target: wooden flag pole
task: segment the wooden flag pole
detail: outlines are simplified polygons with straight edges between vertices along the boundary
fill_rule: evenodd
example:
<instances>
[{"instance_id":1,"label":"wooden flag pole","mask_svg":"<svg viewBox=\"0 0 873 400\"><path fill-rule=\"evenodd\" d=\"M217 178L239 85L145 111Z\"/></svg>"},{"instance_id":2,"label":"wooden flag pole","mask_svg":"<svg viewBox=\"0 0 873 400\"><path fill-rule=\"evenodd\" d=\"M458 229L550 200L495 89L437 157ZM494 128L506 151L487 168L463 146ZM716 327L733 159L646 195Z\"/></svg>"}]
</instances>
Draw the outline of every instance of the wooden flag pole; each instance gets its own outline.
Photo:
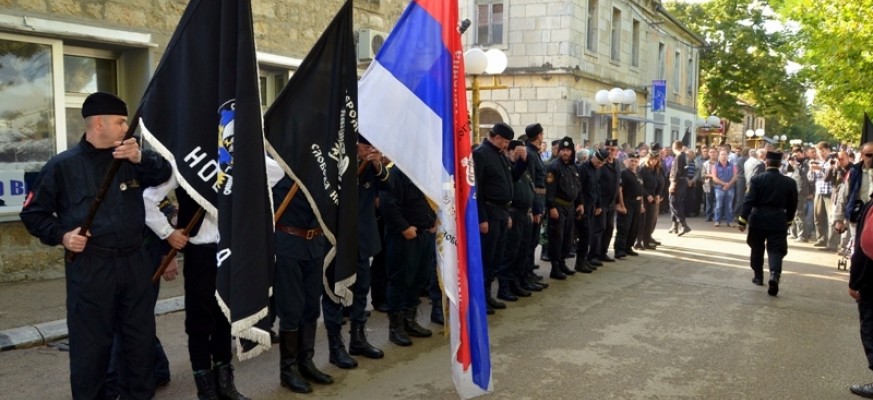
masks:
<instances>
[{"instance_id":1,"label":"wooden flag pole","mask_svg":"<svg viewBox=\"0 0 873 400\"><path fill-rule=\"evenodd\" d=\"M299 185L296 181L292 186L288 193L281 203L274 216L274 223L278 223L278 221L284 213L290 203L293 199L299 189ZM358 177L364 171L366 167L371 162L367 161L359 165L357 172Z\"/></svg>"},{"instance_id":2,"label":"wooden flag pole","mask_svg":"<svg viewBox=\"0 0 873 400\"><path fill-rule=\"evenodd\" d=\"M179 250L180 249L172 248L162 261L162 263L152 277L152 282L153 284L157 283L161 276L163 275L169 264L175 257ZM203 207L199 207L192 219L189 222L183 231L183 233L187 236L194 227L203 217L205 213L205 209Z\"/></svg>"}]
</instances>

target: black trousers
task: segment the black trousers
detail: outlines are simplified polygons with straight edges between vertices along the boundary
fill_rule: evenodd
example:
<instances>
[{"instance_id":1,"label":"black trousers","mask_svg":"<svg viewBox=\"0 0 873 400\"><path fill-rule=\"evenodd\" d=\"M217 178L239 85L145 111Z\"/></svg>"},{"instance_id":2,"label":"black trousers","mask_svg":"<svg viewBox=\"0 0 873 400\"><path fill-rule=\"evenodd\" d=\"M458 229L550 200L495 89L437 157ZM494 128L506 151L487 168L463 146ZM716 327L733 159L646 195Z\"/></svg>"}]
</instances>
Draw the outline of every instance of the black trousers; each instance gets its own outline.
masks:
<instances>
[{"instance_id":1,"label":"black trousers","mask_svg":"<svg viewBox=\"0 0 873 400\"><path fill-rule=\"evenodd\" d=\"M558 214L558 219L553 219L549 216L548 228L549 256L553 262L563 262L569 255L573 241L573 226L574 210L572 204L563 206L555 204Z\"/></svg>"},{"instance_id":2,"label":"black trousers","mask_svg":"<svg viewBox=\"0 0 873 400\"><path fill-rule=\"evenodd\" d=\"M509 215L508 211L503 209L486 205L488 208L488 233L480 235L483 269L485 281L485 285L492 283L499 274L500 263L506 244L507 227Z\"/></svg>"},{"instance_id":3,"label":"black trousers","mask_svg":"<svg viewBox=\"0 0 873 400\"><path fill-rule=\"evenodd\" d=\"M387 286L386 259L386 246L383 245L380 251L372 257L370 271L371 283L370 294L373 305L386 304ZM385 244L384 227L384 222L381 217L377 217L378 229L381 239L381 243Z\"/></svg>"},{"instance_id":4,"label":"black trousers","mask_svg":"<svg viewBox=\"0 0 873 400\"><path fill-rule=\"evenodd\" d=\"M217 268L216 249L215 245L198 245L189 243L185 248L185 261L183 270L185 293L185 310L186 314L185 327L188 338L189 356L193 371L211 370L213 363L225 363L230 362L232 357L231 344L231 328L229 322L220 309L215 297Z\"/></svg>"},{"instance_id":5,"label":"black trousers","mask_svg":"<svg viewBox=\"0 0 873 400\"><path fill-rule=\"evenodd\" d=\"M590 254L590 250L589 250L594 242L592 236L592 224L594 220L593 208L586 205L583 218L579 219L574 219L574 224L577 238L576 249L577 258L589 258Z\"/></svg>"},{"instance_id":6,"label":"black trousers","mask_svg":"<svg viewBox=\"0 0 873 400\"><path fill-rule=\"evenodd\" d=\"M389 311L396 312L416 308L420 303L419 296L431 279L430 270L433 266L435 256L435 234L419 229L416 237L412 239L405 239L400 233L386 232L387 268L387 304Z\"/></svg>"},{"instance_id":7,"label":"black trousers","mask_svg":"<svg viewBox=\"0 0 873 400\"><path fill-rule=\"evenodd\" d=\"M349 308L349 317L352 322L358 324L363 324L367 323L366 310L367 297L370 290L370 263L369 258L363 259L359 257L356 270L356 280L352 288L353 294L353 301ZM340 334L343 317L343 306L333 301L328 295L324 294L321 300L324 317L324 323L326 330L329 335L336 335Z\"/></svg>"},{"instance_id":8,"label":"black trousers","mask_svg":"<svg viewBox=\"0 0 873 400\"><path fill-rule=\"evenodd\" d=\"M769 269L771 273L781 274L782 268L782 261L787 252L787 230L769 230L748 228L747 243L751 247L750 261L750 265L757 276L763 273L764 254L766 249L768 260Z\"/></svg>"},{"instance_id":9,"label":"black trousers","mask_svg":"<svg viewBox=\"0 0 873 400\"><path fill-rule=\"evenodd\" d=\"M870 293L866 290L861 290L860 299L858 302L858 306L860 323L860 335L861 341L868 363L868 368L873 369L873 293Z\"/></svg>"},{"instance_id":10,"label":"black trousers","mask_svg":"<svg viewBox=\"0 0 873 400\"><path fill-rule=\"evenodd\" d=\"M151 399L154 395L154 352L155 346L154 289L151 283L152 268L144 249L137 249L123 255L98 254L95 246L89 250L87 246L85 250L65 265L67 300L67 319L70 349L70 380L73 399L102 399L106 396L105 383L114 335L118 333L121 339L121 350L124 362L119 371L119 392L124 399Z\"/></svg>"},{"instance_id":11,"label":"black trousers","mask_svg":"<svg viewBox=\"0 0 873 400\"><path fill-rule=\"evenodd\" d=\"M669 198L671 215L671 219L673 222L677 222L684 226L686 225L685 199L688 188L687 180L678 180L676 184L676 188L674 192L669 194Z\"/></svg>"},{"instance_id":12,"label":"black trousers","mask_svg":"<svg viewBox=\"0 0 873 400\"><path fill-rule=\"evenodd\" d=\"M277 264L274 285L274 296L277 314L280 320L280 331L296 331L306 325L315 324L319 318L320 312L319 298L323 290L322 278L323 274L323 256L309 259L301 259L290 256L281 251L280 241L289 239L279 238L281 234L277 234Z\"/></svg>"},{"instance_id":13,"label":"black trousers","mask_svg":"<svg viewBox=\"0 0 873 400\"><path fill-rule=\"evenodd\" d=\"M616 211L614 207L607 209L602 209L601 215L595 218L595 224L592 228L592 237L598 240L596 256L591 258L601 258L607 255L608 249L614 233L616 218Z\"/></svg>"},{"instance_id":14,"label":"black trousers","mask_svg":"<svg viewBox=\"0 0 873 400\"><path fill-rule=\"evenodd\" d=\"M614 246L614 250L616 254L625 253L634 245L638 234L641 217L640 201L625 199L625 206L627 210L627 214L617 214L617 230Z\"/></svg>"},{"instance_id":15,"label":"black trousers","mask_svg":"<svg viewBox=\"0 0 873 400\"><path fill-rule=\"evenodd\" d=\"M653 237L652 236L656 226L658 218L658 204L656 201L648 202L644 200L646 211L642 216L642 220L639 239L641 240L644 245L649 244L654 245Z\"/></svg>"},{"instance_id":16,"label":"black trousers","mask_svg":"<svg viewBox=\"0 0 873 400\"><path fill-rule=\"evenodd\" d=\"M531 231L533 225L529 213L525 210L515 210L510 213L512 220L512 227L508 230L506 243L504 252L502 257L500 269L502 273L498 277L501 286L508 284L509 282L526 276L530 259L529 254L531 247L529 242L532 238Z\"/></svg>"}]
</instances>

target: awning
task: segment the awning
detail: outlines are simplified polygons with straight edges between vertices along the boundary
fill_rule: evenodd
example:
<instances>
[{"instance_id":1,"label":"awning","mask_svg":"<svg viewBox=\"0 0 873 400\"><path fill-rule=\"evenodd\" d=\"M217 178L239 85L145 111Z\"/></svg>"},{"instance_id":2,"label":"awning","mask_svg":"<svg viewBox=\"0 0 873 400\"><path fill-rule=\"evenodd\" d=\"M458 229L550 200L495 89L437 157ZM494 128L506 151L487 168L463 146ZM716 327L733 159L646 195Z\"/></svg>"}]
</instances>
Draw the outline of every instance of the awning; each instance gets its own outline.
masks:
<instances>
[{"instance_id":1,"label":"awning","mask_svg":"<svg viewBox=\"0 0 873 400\"><path fill-rule=\"evenodd\" d=\"M658 125L662 126L667 125L666 123L652 119L649 119L641 116L629 114L618 114L618 119L628 121L641 123L645 124L646 123L651 123L654 125ZM608 118L611 118L611 113L602 113L598 112L597 114L601 115Z\"/></svg>"}]
</instances>

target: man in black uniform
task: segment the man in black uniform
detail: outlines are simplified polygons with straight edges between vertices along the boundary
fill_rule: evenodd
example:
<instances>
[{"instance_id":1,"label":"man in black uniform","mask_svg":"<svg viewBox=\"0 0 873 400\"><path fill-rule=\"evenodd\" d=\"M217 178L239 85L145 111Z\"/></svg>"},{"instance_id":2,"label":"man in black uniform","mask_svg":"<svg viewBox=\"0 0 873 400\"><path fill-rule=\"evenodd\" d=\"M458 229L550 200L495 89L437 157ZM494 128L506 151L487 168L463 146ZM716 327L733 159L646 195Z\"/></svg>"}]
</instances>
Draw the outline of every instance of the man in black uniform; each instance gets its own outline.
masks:
<instances>
[{"instance_id":1,"label":"man in black uniform","mask_svg":"<svg viewBox=\"0 0 873 400\"><path fill-rule=\"evenodd\" d=\"M516 301L520 297L528 297L532 294L521 285L522 280L526 282L531 248L529 241L533 238L531 234L532 218L531 212L534 201L534 185L529 173L529 169L525 169L520 180L513 185L513 193L512 204L509 208L512 224L508 231L505 249L501 259L500 273L498 277L500 283L498 294L499 299L509 301ZM527 158L528 154L523 142L518 140L512 140L509 145L507 154L512 162Z\"/></svg>"},{"instance_id":2,"label":"man in black uniform","mask_svg":"<svg viewBox=\"0 0 873 400\"><path fill-rule=\"evenodd\" d=\"M600 197L598 208L594 210L594 218L592 222L592 238L588 258L602 262L614 262L615 260L607 255L608 248L613 235L616 217L616 206L620 204L619 179L621 168L617 159L618 143L616 139L605 140L605 147L608 152L609 156L600 171L600 176L597 184ZM592 265L598 265L593 260Z\"/></svg>"},{"instance_id":3,"label":"man in black uniform","mask_svg":"<svg viewBox=\"0 0 873 400\"><path fill-rule=\"evenodd\" d=\"M552 267L549 278L563 280L569 275L575 274L575 271L567 266L565 260L569 254L573 236L573 221L575 217L582 217L584 210L581 191L579 173L574 163L574 145L571 138L565 137L559 141L558 159L548 166L546 178L546 208L549 217L548 230L550 258Z\"/></svg>"},{"instance_id":4,"label":"man in black uniform","mask_svg":"<svg viewBox=\"0 0 873 400\"><path fill-rule=\"evenodd\" d=\"M860 325L860 338L868 363L868 368L873 370L873 274L869 269L873 268L873 234L873 226L869 225L870 214L873 209L873 202L868 201L862 211L858 221L853 254L852 252L848 294L857 302L858 306ZM873 398L873 383L850 386L850 391L862 397Z\"/></svg>"},{"instance_id":5,"label":"man in black uniform","mask_svg":"<svg viewBox=\"0 0 873 400\"><path fill-rule=\"evenodd\" d=\"M124 361L118 386L122 399L151 399L154 395L153 365L155 344L154 293L151 278L153 268L143 246L143 235L145 224L143 189L166 181L171 173L170 165L152 151L141 150L135 138L121 140L128 129L126 104L114 95L98 92L88 96L81 107L86 129L82 140L74 147L50 159L39 173L23 207L20 217L26 228L43 243L52 246L61 245L76 257L65 265L70 356L70 376L72 397L76 399L103 399L105 395L105 380L114 333L120 334ZM87 234L80 231L102 181L114 159L122 161Z\"/></svg>"},{"instance_id":6,"label":"man in black uniform","mask_svg":"<svg viewBox=\"0 0 873 400\"><path fill-rule=\"evenodd\" d=\"M360 355L377 360L384 356L383 352L369 343L366 336L365 327L367 321L366 308L367 297L370 290L370 258L382 249L375 214L375 200L378 190L386 190L390 188L388 171L381 163L381 154L363 136L359 136L357 147L357 155L359 172L358 177L359 229L359 252L355 282L352 289L354 293L353 302L349 309L349 318L351 322L349 349L346 353L341 331L343 316L343 307L328 296L322 295L322 307L329 345L329 361L341 368L348 369L357 367L357 361L348 355Z\"/></svg>"},{"instance_id":7,"label":"man in black uniform","mask_svg":"<svg viewBox=\"0 0 873 400\"><path fill-rule=\"evenodd\" d=\"M575 218L575 225L578 239L577 244L577 253L575 268L576 272L589 273L603 265L601 261L588 258L592 242L592 224L595 210L600 208L599 182L600 176L600 169L605 163L609 156L607 151L601 149L594 152L587 161L577 166L579 171L584 212L582 218Z\"/></svg>"},{"instance_id":8,"label":"man in black uniform","mask_svg":"<svg viewBox=\"0 0 873 400\"><path fill-rule=\"evenodd\" d=\"M798 194L794 180L780 173L782 153L769 151L766 155L766 172L753 177L745 197L742 212L739 218L739 230L743 232L748 224L749 228L747 242L751 249L750 264L754 274L753 283L763 286L763 260L766 247L770 272L768 294L775 297L778 292L783 258L787 253L787 230L794 218L797 207Z\"/></svg>"},{"instance_id":9,"label":"man in black uniform","mask_svg":"<svg viewBox=\"0 0 873 400\"><path fill-rule=\"evenodd\" d=\"M432 332L418 324L417 317L420 293L429 282L430 272L436 255L435 250L436 214L419 188L396 166L390 166L391 189L380 192L380 209L386 225L386 237L387 296L389 320L389 341L401 346L411 346L412 342L409 336L420 337L430 337Z\"/></svg>"},{"instance_id":10,"label":"man in black uniform","mask_svg":"<svg viewBox=\"0 0 873 400\"><path fill-rule=\"evenodd\" d=\"M543 219L545 203L545 171L546 167L540 156L539 149L543 142L544 135L542 126L538 123L526 126L525 132L527 136L527 140L525 144L528 152L527 159L528 171L534 184L535 198L532 208L532 217L531 238L529 241L531 247L528 257L528 272L525 279L521 281L523 287L527 290L540 291L548 284L538 282L537 278L541 278L533 272L535 265L535 250L539 243L540 232Z\"/></svg>"},{"instance_id":11,"label":"man in black uniform","mask_svg":"<svg viewBox=\"0 0 873 400\"><path fill-rule=\"evenodd\" d=\"M504 309L506 305L492 297L490 288L493 281L499 273L498 269L505 247L507 230L511 223L509 213L513 192L513 182L519 179L527 164L523 161L515 162L514 167L503 153L514 136L512 128L503 123L496 123L492 129L487 140L473 151L474 167L476 182L476 196L477 200L485 284L486 305L491 309Z\"/></svg>"},{"instance_id":12,"label":"man in black uniform","mask_svg":"<svg viewBox=\"0 0 873 400\"><path fill-rule=\"evenodd\" d=\"M628 255L637 256L638 254L632 249L636 240L643 211L642 197L647 196L642 186L642 180L639 176L638 172L639 156L635 153L629 153L625 162L627 167L620 174L620 190L623 203L619 209L623 209L625 212L617 216L617 232L614 246L615 258L622 259Z\"/></svg>"},{"instance_id":13,"label":"man in black uniform","mask_svg":"<svg viewBox=\"0 0 873 400\"><path fill-rule=\"evenodd\" d=\"M673 226L670 233L676 233L681 236L691 231L690 227L687 225L685 217L685 198L688 188L688 180L687 173L688 161L684 149L684 144L678 140L673 142L672 146L672 150L675 156L671 166L669 177L670 183L669 190L669 197L671 216Z\"/></svg>"},{"instance_id":14,"label":"man in black uniform","mask_svg":"<svg viewBox=\"0 0 873 400\"><path fill-rule=\"evenodd\" d=\"M296 393L308 393L313 390L307 380L322 384L333 384L333 377L318 370L313 361L317 322L320 312L319 301L322 294L323 263L328 245L314 213L305 196L298 194L291 201L276 223L276 268L274 282L274 296L280 331L280 383ZM293 182L287 175L272 188L274 205L278 208L293 186Z\"/></svg>"}]
</instances>

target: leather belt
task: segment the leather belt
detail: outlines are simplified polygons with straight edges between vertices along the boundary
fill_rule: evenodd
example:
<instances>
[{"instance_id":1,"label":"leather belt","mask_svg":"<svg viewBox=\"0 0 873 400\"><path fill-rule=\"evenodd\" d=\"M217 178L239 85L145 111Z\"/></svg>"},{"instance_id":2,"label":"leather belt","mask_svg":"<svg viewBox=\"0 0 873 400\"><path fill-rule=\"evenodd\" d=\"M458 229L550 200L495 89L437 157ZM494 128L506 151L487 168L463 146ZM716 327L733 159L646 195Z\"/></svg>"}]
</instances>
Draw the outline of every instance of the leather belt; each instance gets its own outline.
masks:
<instances>
[{"instance_id":1,"label":"leather belt","mask_svg":"<svg viewBox=\"0 0 873 400\"><path fill-rule=\"evenodd\" d=\"M542 195L546 194L546 189L544 188L535 188L534 191L537 194L542 194Z\"/></svg>"},{"instance_id":2,"label":"leather belt","mask_svg":"<svg viewBox=\"0 0 873 400\"><path fill-rule=\"evenodd\" d=\"M86 244L84 252L97 256L104 257L122 257L132 255L138 251L143 247L134 247L122 249L109 248L101 247L96 245L90 244Z\"/></svg>"},{"instance_id":3,"label":"leather belt","mask_svg":"<svg viewBox=\"0 0 873 400\"><path fill-rule=\"evenodd\" d=\"M485 200L484 203L489 206L506 210L507 208L511 206L512 202L510 201L504 204L499 203L488 200Z\"/></svg>"},{"instance_id":4,"label":"leather belt","mask_svg":"<svg viewBox=\"0 0 873 400\"><path fill-rule=\"evenodd\" d=\"M509 212L514 213L524 212L525 213L529 213L531 212L531 208L525 208L509 207L508 210Z\"/></svg>"},{"instance_id":5,"label":"leather belt","mask_svg":"<svg viewBox=\"0 0 873 400\"><path fill-rule=\"evenodd\" d=\"M323 234L322 228L304 229L288 226L281 224L276 224L276 230L292 235L305 238L307 240L311 240L320 235Z\"/></svg>"},{"instance_id":6,"label":"leather belt","mask_svg":"<svg viewBox=\"0 0 873 400\"><path fill-rule=\"evenodd\" d=\"M555 199L555 204L559 205L560 206L567 206L572 205L572 202L570 201L558 198Z\"/></svg>"}]
</instances>

